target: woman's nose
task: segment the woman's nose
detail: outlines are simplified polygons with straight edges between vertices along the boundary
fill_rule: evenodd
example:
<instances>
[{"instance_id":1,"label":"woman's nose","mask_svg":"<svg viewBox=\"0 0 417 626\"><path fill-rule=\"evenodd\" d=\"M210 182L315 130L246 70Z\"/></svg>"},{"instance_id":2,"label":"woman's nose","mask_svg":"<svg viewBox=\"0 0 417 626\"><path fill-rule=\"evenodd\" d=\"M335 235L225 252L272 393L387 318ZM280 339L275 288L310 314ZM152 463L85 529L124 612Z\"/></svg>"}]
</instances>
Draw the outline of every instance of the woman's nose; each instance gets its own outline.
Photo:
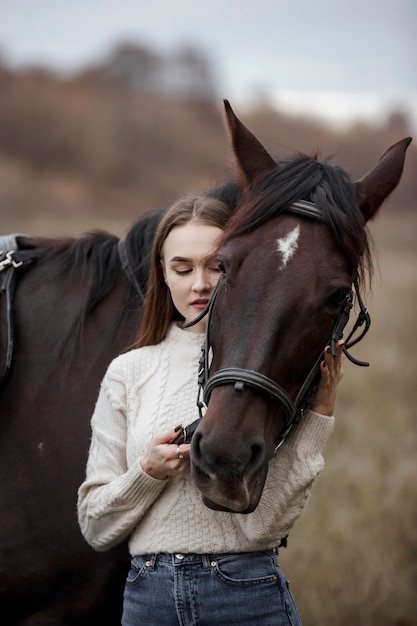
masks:
<instances>
[{"instance_id":1,"label":"woman's nose","mask_svg":"<svg viewBox=\"0 0 417 626\"><path fill-rule=\"evenodd\" d=\"M193 285L193 290L201 292L202 291L209 291L212 287L211 283L209 279L209 272L202 270L201 271L197 271L195 275L195 279Z\"/></svg>"}]
</instances>

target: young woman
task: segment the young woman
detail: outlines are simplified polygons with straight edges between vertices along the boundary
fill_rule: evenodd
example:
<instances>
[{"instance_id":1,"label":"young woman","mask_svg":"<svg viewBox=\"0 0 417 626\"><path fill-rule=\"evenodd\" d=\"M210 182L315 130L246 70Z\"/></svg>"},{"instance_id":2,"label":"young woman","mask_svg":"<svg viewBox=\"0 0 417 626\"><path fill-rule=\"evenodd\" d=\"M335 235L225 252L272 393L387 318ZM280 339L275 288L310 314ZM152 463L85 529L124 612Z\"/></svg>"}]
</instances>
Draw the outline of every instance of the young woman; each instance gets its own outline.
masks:
<instances>
[{"instance_id":1,"label":"young woman","mask_svg":"<svg viewBox=\"0 0 417 626\"><path fill-rule=\"evenodd\" d=\"M216 243L230 216L229 207L214 198L189 196L174 204L162 219L154 242L149 288L137 348L114 359L105 375L92 419L92 438L85 481L79 489L78 516L83 536L96 550L105 550L127 539L132 559L124 594L123 626L226 625L299 625L300 621L286 581L277 563L278 547L304 510L313 482L323 466L322 449L333 428L333 413L337 384L342 374L342 341L338 346L336 359L325 352L320 385L312 408L271 461L263 495L257 509L248 516L206 509L190 477L190 444L171 444L178 433L177 424L186 426L198 417L196 404L198 361L205 328L205 320L185 330L182 323L192 321L207 304L219 277L216 255Z\"/></svg>"}]
</instances>

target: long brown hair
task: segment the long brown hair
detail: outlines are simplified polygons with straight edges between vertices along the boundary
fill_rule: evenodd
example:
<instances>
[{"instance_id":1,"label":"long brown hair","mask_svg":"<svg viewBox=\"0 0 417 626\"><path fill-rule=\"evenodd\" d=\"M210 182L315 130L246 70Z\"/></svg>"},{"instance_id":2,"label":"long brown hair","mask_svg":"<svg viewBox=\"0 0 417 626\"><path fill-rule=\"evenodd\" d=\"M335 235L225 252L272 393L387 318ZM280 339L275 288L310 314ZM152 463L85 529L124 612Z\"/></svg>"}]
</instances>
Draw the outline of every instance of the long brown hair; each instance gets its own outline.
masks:
<instances>
[{"instance_id":1,"label":"long brown hair","mask_svg":"<svg viewBox=\"0 0 417 626\"><path fill-rule=\"evenodd\" d=\"M176 201L168 210L162 219L156 233L151 254L151 265L143 316L137 340L136 347L156 344L163 340L166 335L169 325L175 319L182 320L181 316L174 307L170 292L165 282L161 262L161 252L165 240L173 228L193 221L223 229L232 213L232 209L226 204L212 197L198 194L189 194Z\"/></svg>"}]
</instances>

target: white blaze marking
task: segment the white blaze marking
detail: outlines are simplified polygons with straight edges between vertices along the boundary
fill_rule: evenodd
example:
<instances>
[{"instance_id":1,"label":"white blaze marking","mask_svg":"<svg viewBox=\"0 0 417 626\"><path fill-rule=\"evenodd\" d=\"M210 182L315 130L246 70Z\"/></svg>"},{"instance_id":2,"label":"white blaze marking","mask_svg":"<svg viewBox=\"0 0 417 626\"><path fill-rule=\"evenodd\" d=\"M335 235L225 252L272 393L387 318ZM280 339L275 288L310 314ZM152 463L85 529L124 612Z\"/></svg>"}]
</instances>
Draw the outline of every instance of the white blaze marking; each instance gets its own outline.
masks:
<instances>
[{"instance_id":1,"label":"white blaze marking","mask_svg":"<svg viewBox=\"0 0 417 626\"><path fill-rule=\"evenodd\" d=\"M278 250L282 256L282 267L287 265L288 263L293 257L298 247L298 243L300 232L300 227L298 224L293 230L284 237L277 240Z\"/></svg>"}]
</instances>

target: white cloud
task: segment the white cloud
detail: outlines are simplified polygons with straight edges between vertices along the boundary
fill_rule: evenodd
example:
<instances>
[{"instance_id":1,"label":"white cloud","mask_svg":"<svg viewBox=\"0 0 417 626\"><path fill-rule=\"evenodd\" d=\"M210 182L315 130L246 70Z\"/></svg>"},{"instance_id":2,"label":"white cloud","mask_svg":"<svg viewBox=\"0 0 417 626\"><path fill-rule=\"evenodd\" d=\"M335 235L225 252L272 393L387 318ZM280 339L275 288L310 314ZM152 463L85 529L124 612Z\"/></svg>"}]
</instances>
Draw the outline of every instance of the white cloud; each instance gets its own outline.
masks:
<instances>
[{"instance_id":1,"label":"white cloud","mask_svg":"<svg viewBox=\"0 0 417 626\"><path fill-rule=\"evenodd\" d=\"M288 114L299 116L308 116L323 120L339 128L347 127L354 120L377 125L385 122L387 115L393 111L402 111L408 114L413 125L417 130L417 93L409 95L387 96L374 93L313 92L306 93L298 91L281 89L271 93L271 102L278 109Z\"/></svg>"}]
</instances>

